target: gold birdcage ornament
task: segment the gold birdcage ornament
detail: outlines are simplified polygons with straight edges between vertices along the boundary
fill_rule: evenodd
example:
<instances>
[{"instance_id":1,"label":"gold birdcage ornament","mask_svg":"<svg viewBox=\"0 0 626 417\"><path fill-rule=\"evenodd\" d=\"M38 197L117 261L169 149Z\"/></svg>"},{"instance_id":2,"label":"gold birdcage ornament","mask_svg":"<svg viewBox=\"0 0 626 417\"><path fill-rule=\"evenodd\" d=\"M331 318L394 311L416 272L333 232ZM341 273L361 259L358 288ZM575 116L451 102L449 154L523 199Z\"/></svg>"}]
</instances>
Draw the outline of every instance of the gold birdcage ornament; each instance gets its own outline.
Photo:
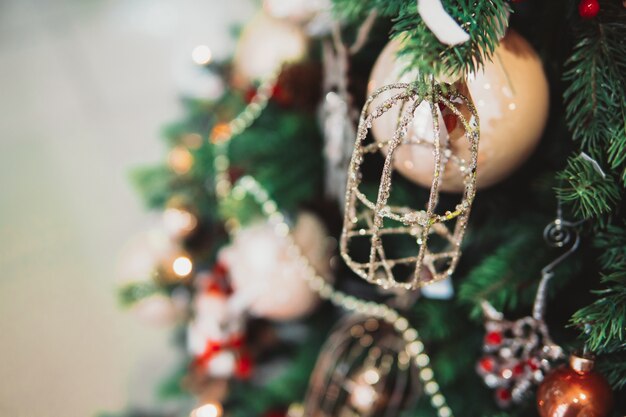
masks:
<instances>
[{"instance_id":1,"label":"gold birdcage ornament","mask_svg":"<svg viewBox=\"0 0 626 417\"><path fill-rule=\"evenodd\" d=\"M343 227L340 243L342 257L351 269L366 281L386 288L415 289L449 277L455 269L460 256L460 248L476 189L476 171L478 155L479 131L478 114L466 91L464 84L422 86L415 83L396 83L379 88L369 97L362 110L348 177ZM390 200L394 169L394 158L398 150L408 146L431 150L434 162L432 184L425 208L391 205ZM383 153L384 162L377 192L375 198L367 195L362 188L362 165L366 156ZM446 171L457 170L454 175L462 175L463 191L460 202L445 209L439 207L440 187ZM469 158L464 159L454 150L462 143L448 134L442 114L444 110L455 117L463 128L463 142L468 148ZM369 134L374 123L383 116L388 120L396 115L398 120L392 137L371 139ZM407 244L402 245L404 252L401 256L390 257L386 241L395 239L412 242L416 249L407 252ZM423 127L425 119L430 125L425 134L415 134L415 129L408 129L419 121ZM352 247L369 244L366 257L358 258Z\"/></svg>"}]
</instances>

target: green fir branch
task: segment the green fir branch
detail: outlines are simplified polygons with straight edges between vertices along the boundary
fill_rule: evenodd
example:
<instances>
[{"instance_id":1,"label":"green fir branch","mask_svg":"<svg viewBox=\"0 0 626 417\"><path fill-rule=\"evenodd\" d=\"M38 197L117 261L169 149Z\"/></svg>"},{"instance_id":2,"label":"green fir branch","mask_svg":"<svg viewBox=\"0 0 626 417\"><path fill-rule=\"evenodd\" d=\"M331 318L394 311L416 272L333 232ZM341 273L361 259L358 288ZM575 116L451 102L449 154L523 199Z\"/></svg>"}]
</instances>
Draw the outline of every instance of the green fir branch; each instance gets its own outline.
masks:
<instances>
[{"instance_id":1,"label":"green fir branch","mask_svg":"<svg viewBox=\"0 0 626 417\"><path fill-rule=\"evenodd\" d=\"M598 233L594 240L594 246L602 252L599 259L603 269L607 271L626 271L626 226L608 225L606 229Z\"/></svg>"},{"instance_id":2,"label":"green fir branch","mask_svg":"<svg viewBox=\"0 0 626 417\"><path fill-rule=\"evenodd\" d=\"M556 189L557 195L562 202L568 204L576 217L582 219L599 218L615 209L620 200L620 187L611 174L603 176L590 161L584 159L579 155L568 159L566 168L558 174L557 178L564 184Z\"/></svg>"},{"instance_id":3,"label":"green fir branch","mask_svg":"<svg viewBox=\"0 0 626 417\"><path fill-rule=\"evenodd\" d=\"M541 230L530 227L523 227L523 222L519 222L522 226L511 233L509 239L505 241L492 253L475 266L461 284L459 291L459 299L473 306L472 315L475 318L481 317L480 301L487 300L500 310L517 308L523 299L525 305L531 302L535 286L538 282L540 269L545 263L545 259L536 255L536 248L543 245Z\"/></svg>"},{"instance_id":4,"label":"green fir branch","mask_svg":"<svg viewBox=\"0 0 626 417\"><path fill-rule=\"evenodd\" d=\"M566 70L563 77L569 85L564 94L566 109L566 120L575 140L581 141L583 149L600 149L607 146L610 139L610 134L616 126L624 129L626 76L626 51L623 44L626 37L626 12L622 4L605 2L602 6L602 12L598 18L587 22L580 22L577 43L571 56L566 63Z\"/></svg>"},{"instance_id":5,"label":"green fir branch","mask_svg":"<svg viewBox=\"0 0 626 417\"><path fill-rule=\"evenodd\" d=\"M593 292L599 297L595 302L577 311L571 318L571 324L583 330L583 337L588 348L595 353L612 353L626 350L626 272L621 272L604 277L603 282L607 284L608 288Z\"/></svg>"},{"instance_id":6,"label":"green fir branch","mask_svg":"<svg viewBox=\"0 0 626 417\"><path fill-rule=\"evenodd\" d=\"M620 177L622 181L622 187L626 187L626 126L623 124L616 125L618 126L613 127L609 136L609 146L607 150L607 157L611 170L615 171Z\"/></svg>"},{"instance_id":7,"label":"green fir branch","mask_svg":"<svg viewBox=\"0 0 626 417\"><path fill-rule=\"evenodd\" d=\"M176 175L164 165L138 168L131 172L131 181L135 188L142 198L145 206L151 209L160 208L164 207L171 195L171 185L176 179Z\"/></svg>"},{"instance_id":8,"label":"green fir branch","mask_svg":"<svg viewBox=\"0 0 626 417\"><path fill-rule=\"evenodd\" d=\"M364 19L369 12L374 11L380 16L389 17L394 17L400 14L400 12L411 2L404 0L333 0L333 9L341 20L356 21Z\"/></svg>"},{"instance_id":9,"label":"green fir branch","mask_svg":"<svg viewBox=\"0 0 626 417\"><path fill-rule=\"evenodd\" d=\"M129 307L141 300L152 295L159 293L162 290L151 280L147 281L143 281L130 283L125 285L118 290L118 298L123 307Z\"/></svg>"},{"instance_id":10,"label":"green fir branch","mask_svg":"<svg viewBox=\"0 0 626 417\"><path fill-rule=\"evenodd\" d=\"M431 75L437 77L442 75L451 76L476 72L482 69L485 62L490 61L493 53L500 41L500 37L504 31L504 24L509 5L503 0L485 0L481 1L461 0L448 0L443 2L444 6L448 12L463 28L470 35L470 40L460 45L450 46L441 43L423 21L417 12L416 1L410 1L408 5L394 21L392 37L404 40L399 54L406 57L410 68L416 70L424 77Z\"/></svg>"},{"instance_id":11,"label":"green fir branch","mask_svg":"<svg viewBox=\"0 0 626 417\"><path fill-rule=\"evenodd\" d=\"M605 355L596 362L596 369L605 376L614 390L620 390L626 387L626 353L621 353L617 354L611 354Z\"/></svg>"},{"instance_id":12,"label":"green fir branch","mask_svg":"<svg viewBox=\"0 0 626 417\"><path fill-rule=\"evenodd\" d=\"M417 2L413 0L333 0L335 9L339 16L355 23L360 22L367 13L376 11L379 15L392 18L393 22L392 37L403 42L399 53L407 58L407 67L418 71L421 76L461 75L480 70L485 62L490 60L502 34L505 30L504 26L509 6L505 0L446 0L442 2L446 10L469 35L470 41L454 46L442 44L424 22L417 10Z\"/></svg>"}]
</instances>

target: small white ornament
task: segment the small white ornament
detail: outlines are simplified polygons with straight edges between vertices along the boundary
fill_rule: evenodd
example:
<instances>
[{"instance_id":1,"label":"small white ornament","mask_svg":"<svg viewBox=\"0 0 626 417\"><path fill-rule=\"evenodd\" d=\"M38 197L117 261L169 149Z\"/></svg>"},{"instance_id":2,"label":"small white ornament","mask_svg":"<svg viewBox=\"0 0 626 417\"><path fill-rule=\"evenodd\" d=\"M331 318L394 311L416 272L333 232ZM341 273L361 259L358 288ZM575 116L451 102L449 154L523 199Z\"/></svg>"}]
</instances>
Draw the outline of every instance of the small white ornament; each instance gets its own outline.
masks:
<instances>
[{"instance_id":1,"label":"small white ornament","mask_svg":"<svg viewBox=\"0 0 626 417\"><path fill-rule=\"evenodd\" d=\"M470 38L468 33L464 31L461 27L445 10L440 0L417 0L417 8L426 26L430 29L440 42L452 46L467 42Z\"/></svg>"},{"instance_id":2,"label":"small white ornament","mask_svg":"<svg viewBox=\"0 0 626 417\"><path fill-rule=\"evenodd\" d=\"M446 278L446 279L436 282L430 285L425 286L421 288L421 293L424 297L432 299L449 300L454 296L454 291L451 278Z\"/></svg>"},{"instance_id":3,"label":"small white ornament","mask_svg":"<svg viewBox=\"0 0 626 417\"><path fill-rule=\"evenodd\" d=\"M221 251L219 256L220 260L229 270L234 292L229 301L233 310L247 310L255 316L276 320L293 320L310 313L317 304L318 297L308 286L306 278L310 273L305 262L301 262L290 243L289 238L278 234L270 223L262 223L242 229L237 233L232 244ZM329 256L326 246L326 234L322 224L313 215L301 214L293 234L293 239L318 274L326 277L329 273Z\"/></svg>"}]
</instances>

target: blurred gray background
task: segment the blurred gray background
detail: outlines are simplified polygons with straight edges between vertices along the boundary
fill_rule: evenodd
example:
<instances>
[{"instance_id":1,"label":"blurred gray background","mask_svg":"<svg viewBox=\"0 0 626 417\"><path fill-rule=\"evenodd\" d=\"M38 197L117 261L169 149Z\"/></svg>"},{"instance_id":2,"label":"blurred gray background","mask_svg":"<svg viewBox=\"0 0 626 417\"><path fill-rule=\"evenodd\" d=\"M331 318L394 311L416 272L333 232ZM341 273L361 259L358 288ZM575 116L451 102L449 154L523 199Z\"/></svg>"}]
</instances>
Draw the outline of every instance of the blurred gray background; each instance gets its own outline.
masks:
<instances>
[{"instance_id":1,"label":"blurred gray background","mask_svg":"<svg viewBox=\"0 0 626 417\"><path fill-rule=\"evenodd\" d=\"M234 47L229 32L232 21L250 18L254 8L253 0L220 1L216 0L0 0L0 417L88 417L101 410L117 410L129 404L150 404L154 385L173 362L168 329L150 328L119 308L115 293L115 263L125 240L148 227L148 218L127 180L130 167L160 160L165 157L159 136L160 126L181 114L177 99L180 88L189 88L185 75L193 47L206 43L219 58Z\"/></svg>"}]
</instances>

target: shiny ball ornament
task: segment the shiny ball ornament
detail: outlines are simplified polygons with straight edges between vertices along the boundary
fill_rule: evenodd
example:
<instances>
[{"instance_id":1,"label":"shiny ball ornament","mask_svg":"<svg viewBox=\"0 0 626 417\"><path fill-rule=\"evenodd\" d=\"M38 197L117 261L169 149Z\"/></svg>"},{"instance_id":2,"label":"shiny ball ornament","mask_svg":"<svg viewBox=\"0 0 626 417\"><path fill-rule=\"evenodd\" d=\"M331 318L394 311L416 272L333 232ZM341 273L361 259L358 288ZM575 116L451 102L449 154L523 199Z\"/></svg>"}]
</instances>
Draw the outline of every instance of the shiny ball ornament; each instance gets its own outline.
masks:
<instances>
[{"instance_id":1,"label":"shiny ball ornament","mask_svg":"<svg viewBox=\"0 0 626 417\"><path fill-rule=\"evenodd\" d=\"M288 237L268 223L261 223L238 231L232 244L221 251L219 257L230 273L233 292L230 303L235 310L246 310L255 316L275 320L294 320L309 313L317 306L318 298L307 284L306 277L310 273L306 264L298 256ZM310 214L301 214L293 230L292 238L315 271L322 276L328 276L330 269L330 256L327 246L326 232L320 221Z\"/></svg>"},{"instance_id":2,"label":"shiny ball ornament","mask_svg":"<svg viewBox=\"0 0 626 417\"><path fill-rule=\"evenodd\" d=\"M287 21L270 17L263 13L259 13L244 29L238 42L233 62L233 84L240 88L246 88L255 82L267 79L276 73L284 64L301 61L307 54L308 44L306 35L298 26Z\"/></svg>"},{"instance_id":3,"label":"shiny ball ornament","mask_svg":"<svg viewBox=\"0 0 626 417\"><path fill-rule=\"evenodd\" d=\"M484 70L470 75L462 88L467 90L478 112L480 123L480 140L478 156L477 184L479 188L486 188L501 181L513 172L529 157L536 147L547 121L549 100L548 84L539 56L523 38L513 30L509 30L495 51L493 61L485 64ZM396 152L394 166L399 173L421 186L428 187L432 184L434 165L431 148L423 146L403 145ZM368 86L369 93L383 86L398 82L411 82L417 78L414 71L403 72L406 65L401 58L396 57L401 42L393 40L384 48L373 69ZM447 132L452 154L469 161L469 145L462 126L448 109L444 109L441 115ZM398 122L400 109L388 112L376 120L372 127L374 137L381 142L391 138ZM428 105L416 110L415 120L409 127L408 134L427 141L434 139L427 137L433 120ZM464 188L462 175L457 169L446 169L441 186L442 191L461 192ZM464 115L468 114L467 107L459 104L458 109ZM451 83L454 79L441 79L440 82Z\"/></svg>"},{"instance_id":4,"label":"shiny ball ornament","mask_svg":"<svg viewBox=\"0 0 626 417\"><path fill-rule=\"evenodd\" d=\"M603 376L593 370L593 360L585 357L571 355L569 367L563 366L556 369L545 378L537 392L537 404L540 417L604 417L608 415L612 408L613 401L611 387Z\"/></svg>"}]
</instances>

